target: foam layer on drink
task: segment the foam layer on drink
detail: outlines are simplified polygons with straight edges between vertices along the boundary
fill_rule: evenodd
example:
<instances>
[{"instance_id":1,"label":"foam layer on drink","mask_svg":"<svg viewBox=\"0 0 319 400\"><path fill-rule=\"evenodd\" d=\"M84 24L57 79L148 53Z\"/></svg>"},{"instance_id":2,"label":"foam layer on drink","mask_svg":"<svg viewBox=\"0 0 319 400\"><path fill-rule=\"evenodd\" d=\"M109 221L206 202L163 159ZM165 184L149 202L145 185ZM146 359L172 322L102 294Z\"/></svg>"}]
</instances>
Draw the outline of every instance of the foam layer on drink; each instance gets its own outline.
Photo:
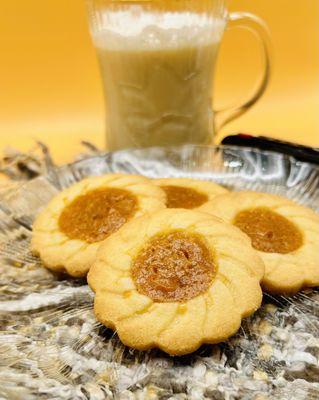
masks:
<instances>
[{"instance_id":1,"label":"foam layer on drink","mask_svg":"<svg viewBox=\"0 0 319 400\"><path fill-rule=\"evenodd\" d=\"M219 42L225 26L225 22L222 19L200 14L189 12L166 12L162 13L154 12L144 12L140 14L133 9L129 11L109 11L102 14L100 25L101 29L92 33L96 47L117 50L129 50L140 49L149 50L163 48L173 48L193 45L195 46Z\"/></svg>"}]
</instances>

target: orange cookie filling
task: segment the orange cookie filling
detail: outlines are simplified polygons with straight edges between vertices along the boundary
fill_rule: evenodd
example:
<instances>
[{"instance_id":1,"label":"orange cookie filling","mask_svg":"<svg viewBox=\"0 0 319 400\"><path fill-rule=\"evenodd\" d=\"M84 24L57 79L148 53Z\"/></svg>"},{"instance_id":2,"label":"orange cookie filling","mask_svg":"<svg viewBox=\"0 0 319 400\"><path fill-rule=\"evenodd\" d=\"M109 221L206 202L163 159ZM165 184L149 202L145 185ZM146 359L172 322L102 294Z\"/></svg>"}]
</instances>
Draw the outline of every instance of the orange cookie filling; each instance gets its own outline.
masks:
<instances>
[{"instance_id":1,"label":"orange cookie filling","mask_svg":"<svg viewBox=\"0 0 319 400\"><path fill-rule=\"evenodd\" d=\"M60 230L64 233L71 239L77 239L82 240L88 243L93 243L101 241L116 231L134 215L138 207L138 203L137 198L128 191L123 189L113 188L104 188L90 191L86 194L78 197L67 206L64 209L59 218L58 222Z\"/></svg>"},{"instance_id":2,"label":"orange cookie filling","mask_svg":"<svg viewBox=\"0 0 319 400\"><path fill-rule=\"evenodd\" d=\"M283 216L265 207L257 207L257 208L245 210L237 214L233 222L233 223L250 237L252 241L252 246L259 251L270 253L277 253L286 254L294 251L303 245L303 239L302 234L296 225Z\"/></svg>"},{"instance_id":3,"label":"orange cookie filling","mask_svg":"<svg viewBox=\"0 0 319 400\"><path fill-rule=\"evenodd\" d=\"M216 267L211 253L207 247L204 241L199 235L195 235L183 232L175 231L164 235L160 235L155 237L149 241L144 249L139 253L134 262L131 270L131 274L138 291L142 294L146 295L156 302L182 302L193 298L203 293L210 287L216 272Z\"/></svg>"},{"instance_id":4,"label":"orange cookie filling","mask_svg":"<svg viewBox=\"0 0 319 400\"><path fill-rule=\"evenodd\" d=\"M165 191L166 197L166 204L167 208L179 208L192 209L200 206L208 201L208 196L195 190L191 188L175 186L160 186Z\"/></svg>"}]
</instances>

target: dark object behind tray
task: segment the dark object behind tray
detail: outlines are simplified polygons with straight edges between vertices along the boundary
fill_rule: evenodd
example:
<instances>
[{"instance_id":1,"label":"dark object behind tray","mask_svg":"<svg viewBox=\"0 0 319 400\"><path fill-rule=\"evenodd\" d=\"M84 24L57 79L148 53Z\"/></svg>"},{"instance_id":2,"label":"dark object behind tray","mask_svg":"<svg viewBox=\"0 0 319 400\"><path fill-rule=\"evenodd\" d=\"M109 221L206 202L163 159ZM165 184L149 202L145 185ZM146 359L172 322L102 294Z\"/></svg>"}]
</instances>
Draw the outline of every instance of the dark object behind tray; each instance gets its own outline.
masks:
<instances>
[{"instance_id":1,"label":"dark object behind tray","mask_svg":"<svg viewBox=\"0 0 319 400\"><path fill-rule=\"evenodd\" d=\"M247 134L238 134L225 137L222 141L222 145L232 145L257 148L261 150L265 150L277 152L286 154L292 156L298 160L307 162L317 164L319 165L319 148L314 148L306 146L293 143L270 138L262 136L254 136Z\"/></svg>"}]
</instances>

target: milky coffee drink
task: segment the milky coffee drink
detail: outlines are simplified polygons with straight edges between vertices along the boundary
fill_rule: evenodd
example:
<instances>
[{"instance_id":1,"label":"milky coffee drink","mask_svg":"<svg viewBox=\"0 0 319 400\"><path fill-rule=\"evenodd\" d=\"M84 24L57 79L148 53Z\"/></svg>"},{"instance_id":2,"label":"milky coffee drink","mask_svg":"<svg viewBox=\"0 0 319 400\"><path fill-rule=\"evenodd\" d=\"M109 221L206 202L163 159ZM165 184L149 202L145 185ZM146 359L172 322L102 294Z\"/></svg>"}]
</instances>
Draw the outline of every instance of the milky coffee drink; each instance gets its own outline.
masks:
<instances>
[{"instance_id":1,"label":"milky coffee drink","mask_svg":"<svg viewBox=\"0 0 319 400\"><path fill-rule=\"evenodd\" d=\"M164 145L190 143L209 143L212 139L212 94L214 67L218 45L224 28L222 20L205 17L200 14L184 12L178 13L168 12L163 15L151 12L143 14L136 24L136 19L132 20L131 14L124 11L106 13L103 18L108 18L108 25L113 29L105 29L94 35L94 41L97 48L102 73L107 112L107 131L108 148L112 150L128 147Z\"/></svg>"}]
</instances>

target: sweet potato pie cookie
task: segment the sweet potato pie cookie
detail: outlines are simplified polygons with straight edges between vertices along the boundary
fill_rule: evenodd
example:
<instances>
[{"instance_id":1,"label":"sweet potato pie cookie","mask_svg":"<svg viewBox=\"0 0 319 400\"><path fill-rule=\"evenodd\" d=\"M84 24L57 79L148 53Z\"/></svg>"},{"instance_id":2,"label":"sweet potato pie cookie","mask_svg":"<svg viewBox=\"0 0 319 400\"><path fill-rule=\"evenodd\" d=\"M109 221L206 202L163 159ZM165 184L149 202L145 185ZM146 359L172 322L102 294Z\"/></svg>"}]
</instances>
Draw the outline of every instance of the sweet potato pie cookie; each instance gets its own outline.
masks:
<instances>
[{"instance_id":1,"label":"sweet potato pie cookie","mask_svg":"<svg viewBox=\"0 0 319 400\"><path fill-rule=\"evenodd\" d=\"M89 284L96 294L94 307L96 316L100 322L116 331L124 344L142 350L157 347L172 355L180 355L195 351L202 343L215 343L223 341L236 332L240 326L242 318L252 314L260 305L262 297L260 282L264 272L264 265L257 253L252 249L249 238L237 228L225 223L220 219L197 211L181 209L166 209L130 222L103 243L97 253L97 257L88 275Z\"/></svg>"},{"instance_id":2,"label":"sweet potato pie cookie","mask_svg":"<svg viewBox=\"0 0 319 400\"><path fill-rule=\"evenodd\" d=\"M265 265L265 275L262 284L266 290L276 293L294 293L304 287L319 286L319 215L312 210L297 204L285 198L264 193L250 192L246 191L218 196L210 202L203 206L203 211L216 215L238 227L251 238L252 246L257 250Z\"/></svg>"},{"instance_id":3,"label":"sweet potato pie cookie","mask_svg":"<svg viewBox=\"0 0 319 400\"><path fill-rule=\"evenodd\" d=\"M162 191L147 179L140 176L119 174L109 174L99 177L92 177L84 180L59 193L48 205L37 218L33 226L33 235L31 245L33 253L38 254L46 267L55 271L67 272L71 276L78 277L85 276L95 258L96 252L101 242L115 232L130 220L155 211L165 208L165 197Z\"/></svg>"},{"instance_id":4,"label":"sweet potato pie cookie","mask_svg":"<svg viewBox=\"0 0 319 400\"><path fill-rule=\"evenodd\" d=\"M207 202L213 199L217 195L229 192L228 190L221 186L210 181L204 181L185 178L164 178L162 179L153 179L154 183L162 188L166 195L166 204L168 208L198 209Z\"/></svg>"}]
</instances>

